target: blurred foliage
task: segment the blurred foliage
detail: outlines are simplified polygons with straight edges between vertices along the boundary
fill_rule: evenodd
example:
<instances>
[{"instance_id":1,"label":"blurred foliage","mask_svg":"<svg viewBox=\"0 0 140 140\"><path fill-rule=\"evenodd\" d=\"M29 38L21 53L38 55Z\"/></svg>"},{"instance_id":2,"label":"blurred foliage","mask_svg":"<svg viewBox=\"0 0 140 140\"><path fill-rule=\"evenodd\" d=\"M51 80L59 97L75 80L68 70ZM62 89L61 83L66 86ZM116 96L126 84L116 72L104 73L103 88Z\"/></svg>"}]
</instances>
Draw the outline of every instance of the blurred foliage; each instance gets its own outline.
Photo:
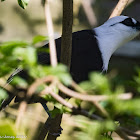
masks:
<instances>
[{"instance_id":1,"label":"blurred foliage","mask_svg":"<svg viewBox=\"0 0 140 140\"><path fill-rule=\"evenodd\" d=\"M0 89L0 102L1 104L2 100L6 99L8 97L7 94L6 90L5 90L1 88Z\"/></svg>"},{"instance_id":2,"label":"blurred foliage","mask_svg":"<svg viewBox=\"0 0 140 140\"><path fill-rule=\"evenodd\" d=\"M115 127L114 122L110 121L112 120L107 120L103 122L96 121L92 121L87 118L83 117L79 117L79 116L75 118L77 120L74 120L78 123L77 127L78 125L78 130L74 132L75 134L75 138L76 136L78 140L112 140L111 136L107 135L106 133L110 131L110 132L115 130Z\"/></svg>"},{"instance_id":3,"label":"blurred foliage","mask_svg":"<svg viewBox=\"0 0 140 140\"><path fill-rule=\"evenodd\" d=\"M1 137L4 136L8 137L9 136L14 138L12 139L16 138L17 131L16 130L13 122L6 120L1 120L0 123L0 131L1 129L0 134ZM3 137L3 139L4 139L4 138ZM9 137L9 139L10 139L10 138Z\"/></svg>"},{"instance_id":4,"label":"blurred foliage","mask_svg":"<svg viewBox=\"0 0 140 140\"><path fill-rule=\"evenodd\" d=\"M92 93L101 94L107 94L111 95L113 94L122 93L124 92L124 88L121 86L115 86L115 90L114 88L113 90L112 79L109 79L107 76L97 72L92 72L89 76L89 81L85 81L80 83L80 86L89 93L94 94Z\"/></svg>"},{"instance_id":5,"label":"blurred foliage","mask_svg":"<svg viewBox=\"0 0 140 140\"><path fill-rule=\"evenodd\" d=\"M135 75L133 79L135 80L132 82L131 83L135 88L139 94L140 92L140 67L137 67L136 69L137 75Z\"/></svg>"},{"instance_id":6,"label":"blurred foliage","mask_svg":"<svg viewBox=\"0 0 140 140\"><path fill-rule=\"evenodd\" d=\"M1 119L0 122L0 139L2 140L9 139L7 140L13 139L20 140L24 137L25 138L28 136L25 136L25 133L21 131L18 131L15 126L14 122L9 119Z\"/></svg>"},{"instance_id":7,"label":"blurred foliage","mask_svg":"<svg viewBox=\"0 0 140 140\"><path fill-rule=\"evenodd\" d=\"M89 80L82 82L79 84L88 94L103 95L108 95L110 98L106 101L100 102L100 105L106 110L110 117L110 120L106 119L102 122L98 121L94 121L84 117L80 116L75 117L78 126L75 126L75 130L73 133L75 138L79 140L85 140L83 139L92 140L111 140L112 138L111 134L115 129L117 127L116 120L118 121L117 123L121 122L120 125L124 126L128 126L134 128L139 129L140 125L140 104L139 106L140 99L138 96L130 100L122 101L115 98L120 94L125 92L125 85L121 85L113 84L113 78L108 77L108 75L104 75L96 72L92 72L89 76ZM0 78L6 80L10 76L11 85L15 88L27 89L36 79L44 77L50 75L57 77L61 82L67 86L69 86L72 80L71 76L66 66L59 64L55 67L51 67L50 65L44 65L38 64L37 55L41 50L38 46L41 42L46 40L49 37L41 36L35 36L31 42L21 41L14 41L4 42L0 44L0 64L1 62L0 69L1 69L0 74ZM52 117L59 113L70 113L71 115L71 110L56 101L52 96L48 94L44 96L41 96L49 102L52 102L55 108L50 111ZM0 129L3 129L3 131L0 131L0 135L4 135L3 134L15 136L17 133L14 128L13 122L8 120L0 122ZM140 68L137 68L137 75L135 75L133 81L131 81L133 88L135 88L138 93L140 92ZM88 104L88 109L85 107L88 110L89 114L95 113L102 116L98 109L90 103L85 102L87 106ZM0 102L8 96L7 91L1 87L0 92ZM25 74L22 78L16 71L13 75L13 71L18 70L17 68L25 70L28 77L24 79ZM72 99L74 104L81 108L82 100ZM40 93L44 89L44 85L40 85L39 87L36 87L36 94ZM56 94L60 93L57 87L54 87L53 90ZM42 50L47 52L45 53L49 53L49 48ZM6 125L9 129L5 129Z\"/></svg>"}]
</instances>

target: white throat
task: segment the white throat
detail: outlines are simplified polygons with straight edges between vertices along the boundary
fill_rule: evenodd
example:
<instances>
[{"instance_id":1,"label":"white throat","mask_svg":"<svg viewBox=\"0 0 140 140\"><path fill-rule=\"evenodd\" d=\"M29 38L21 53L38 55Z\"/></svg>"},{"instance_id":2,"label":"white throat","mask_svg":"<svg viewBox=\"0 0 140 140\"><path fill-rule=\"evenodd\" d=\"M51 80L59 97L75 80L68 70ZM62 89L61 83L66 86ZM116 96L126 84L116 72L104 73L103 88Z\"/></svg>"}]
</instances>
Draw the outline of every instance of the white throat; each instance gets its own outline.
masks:
<instances>
[{"instance_id":1,"label":"white throat","mask_svg":"<svg viewBox=\"0 0 140 140\"><path fill-rule=\"evenodd\" d=\"M123 32L117 31L112 28L107 28L103 26L100 26L94 29L94 30L96 34L96 36L95 36L98 42L99 48L100 49L103 61L103 71L107 71L108 69L108 67L109 61L112 55L116 50L117 49L127 42L134 38L136 36L130 36L130 32L128 35L128 32ZM129 38L128 36L129 34Z\"/></svg>"}]
</instances>

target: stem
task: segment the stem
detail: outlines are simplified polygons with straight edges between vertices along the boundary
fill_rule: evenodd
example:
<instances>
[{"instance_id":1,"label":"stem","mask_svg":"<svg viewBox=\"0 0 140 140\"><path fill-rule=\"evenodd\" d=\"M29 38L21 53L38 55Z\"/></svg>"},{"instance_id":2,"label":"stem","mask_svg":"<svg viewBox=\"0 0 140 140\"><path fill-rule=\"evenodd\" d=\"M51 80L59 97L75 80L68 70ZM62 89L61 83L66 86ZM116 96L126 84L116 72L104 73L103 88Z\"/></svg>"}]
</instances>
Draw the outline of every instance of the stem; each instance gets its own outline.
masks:
<instances>
[{"instance_id":1,"label":"stem","mask_svg":"<svg viewBox=\"0 0 140 140\"><path fill-rule=\"evenodd\" d=\"M119 0L119 1L112 13L109 18L116 17L114 16L119 16L122 12L126 6L129 1L130 0Z\"/></svg>"},{"instance_id":2,"label":"stem","mask_svg":"<svg viewBox=\"0 0 140 140\"><path fill-rule=\"evenodd\" d=\"M46 0L45 5L45 17L47 25L48 34L49 38L49 42L50 54L51 64L53 67L57 65L57 60L56 49L55 45L54 36L53 26L51 14L50 9L50 4L51 0Z\"/></svg>"},{"instance_id":3,"label":"stem","mask_svg":"<svg viewBox=\"0 0 140 140\"><path fill-rule=\"evenodd\" d=\"M68 68L70 68L71 60L72 43L72 31L73 15L73 0L63 0L63 24L62 31L61 52L61 59L60 57L61 63L62 63L68 66Z\"/></svg>"}]
</instances>

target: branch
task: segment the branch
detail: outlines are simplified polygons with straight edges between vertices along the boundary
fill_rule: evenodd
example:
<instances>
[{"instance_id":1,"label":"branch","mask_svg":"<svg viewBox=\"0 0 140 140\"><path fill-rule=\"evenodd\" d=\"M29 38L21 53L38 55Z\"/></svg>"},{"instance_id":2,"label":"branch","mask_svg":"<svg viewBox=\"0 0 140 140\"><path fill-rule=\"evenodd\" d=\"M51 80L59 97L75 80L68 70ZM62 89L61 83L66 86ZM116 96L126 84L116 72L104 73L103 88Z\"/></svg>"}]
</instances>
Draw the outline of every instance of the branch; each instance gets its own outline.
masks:
<instances>
[{"instance_id":1,"label":"branch","mask_svg":"<svg viewBox=\"0 0 140 140\"><path fill-rule=\"evenodd\" d=\"M126 6L129 1L130 0L119 0L119 1L112 13L109 18L116 17L114 16L119 16L122 12Z\"/></svg>"},{"instance_id":2,"label":"branch","mask_svg":"<svg viewBox=\"0 0 140 140\"><path fill-rule=\"evenodd\" d=\"M106 95L85 95L84 93L84 95L78 92L74 91L70 89L65 86L60 82L59 81L56 77L49 75L51 76L49 76L42 78L36 80L29 88L27 92L28 93L28 97L32 97L31 96L35 91L38 86L42 84L44 84L49 82L53 83L51 82L55 82L58 87L60 90L61 91L65 94L71 97L73 97L84 101L88 101L92 102L96 101L97 102L107 100L111 98L110 96ZM132 98L132 93L125 93L121 94L115 97L118 99L124 100L128 100ZM46 94L46 92L41 92L41 95ZM85 93L85 90L84 92L81 88L80 90ZM80 88L79 86L78 88Z\"/></svg>"},{"instance_id":3,"label":"branch","mask_svg":"<svg viewBox=\"0 0 140 140\"><path fill-rule=\"evenodd\" d=\"M56 48L54 38L53 34L54 36L53 26L51 14L50 9L50 4L51 0L45 0L45 17L47 25L48 32L49 38L50 55L51 64L54 68L57 64L57 59ZM40 140L46 139L45 138L45 137L48 132L50 127L49 127L52 122L52 120L49 116L49 120L48 118L47 121L46 121L42 130L38 137ZM48 136L47 139L49 139Z\"/></svg>"},{"instance_id":4,"label":"branch","mask_svg":"<svg viewBox=\"0 0 140 140\"><path fill-rule=\"evenodd\" d=\"M135 137L140 138L140 134L137 134L125 128L121 127L120 126L120 130L124 131L124 132L130 136L131 136Z\"/></svg>"},{"instance_id":5,"label":"branch","mask_svg":"<svg viewBox=\"0 0 140 140\"><path fill-rule=\"evenodd\" d=\"M37 87L43 84L55 81L56 78L53 76L49 76L42 78L38 79L28 88L27 95L28 95L27 98L30 98L35 91Z\"/></svg>"},{"instance_id":6,"label":"branch","mask_svg":"<svg viewBox=\"0 0 140 140\"><path fill-rule=\"evenodd\" d=\"M96 102L100 101L107 100L111 97L110 96L104 95L83 95L79 93L72 90L71 90L59 82L58 83L58 87L60 90L61 91L65 94L71 97L73 97L84 101L88 101L92 102L96 101ZM132 93L126 93L128 94L125 93L123 94L121 94L117 96L118 99L127 100L132 98Z\"/></svg>"},{"instance_id":7,"label":"branch","mask_svg":"<svg viewBox=\"0 0 140 140\"><path fill-rule=\"evenodd\" d=\"M20 104L18 111L18 116L17 116L15 124L16 124L16 127L18 130L21 125L22 120L24 116L24 114L26 110L27 106L27 102L26 101L22 101Z\"/></svg>"},{"instance_id":8,"label":"branch","mask_svg":"<svg viewBox=\"0 0 140 140\"><path fill-rule=\"evenodd\" d=\"M115 132L122 138L125 140L130 140L128 136L122 131L119 129L118 128Z\"/></svg>"},{"instance_id":9,"label":"branch","mask_svg":"<svg viewBox=\"0 0 140 140\"><path fill-rule=\"evenodd\" d=\"M97 18L96 18L94 10L92 6L92 0L82 0L81 2L84 9L86 15L89 23L92 27L96 25L97 25Z\"/></svg>"},{"instance_id":10,"label":"branch","mask_svg":"<svg viewBox=\"0 0 140 140\"><path fill-rule=\"evenodd\" d=\"M102 120L102 118L94 114L89 114L86 110L80 109L77 108L65 100L59 95L53 92L52 89L52 88L47 87L41 92L48 93L55 99L60 103L65 106L72 110L72 114L75 115L83 115L92 119L101 120Z\"/></svg>"},{"instance_id":11,"label":"branch","mask_svg":"<svg viewBox=\"0 0 140 140\"><path fill-rule=\"evenodd\" d=\"M60 62L68 66L69 70L70 69L71 59L72 43L72 32L73 16L73 0L63 0L63 20L62 33L61 48L61 55Z\"/></svg>"},{"instance_id":12,"label":"branch","mask_svg":"<svg viewBox=\"0 0 140 140\"><path fill-rule=\"evenodd\" d=\"M52 88L46 87L44 91L45 92L49 93L50 95L60 103L71 109L74 108L70 103L65 100L60 96L52 91Z\"/></svg>"},{"instance_id":13,"label":"branch","mask_svg":"<svg viewBox=\"0 0 140 140\"><path fill-rule=\"evenodd\" d=\"M77 91L83 94L86 94L86 90L85 92L76 82L72 80L71 84L72 88L73 88Z\"/></svg>"},{"instance_id":14,"label":"branch","mask_svg":"<svg viewBox=\"0 0 140 140\"><path fill-rule=\"evenodd\" d=\"M53 24L52 21L50 9L50 4L51 0L46 0L45 5L45 17L47 25L49 39L49 43L50 53L51 64L52 66L56 66L57 65L57 61L56 48L54 38Z\"/></svg>"}]
</instances>

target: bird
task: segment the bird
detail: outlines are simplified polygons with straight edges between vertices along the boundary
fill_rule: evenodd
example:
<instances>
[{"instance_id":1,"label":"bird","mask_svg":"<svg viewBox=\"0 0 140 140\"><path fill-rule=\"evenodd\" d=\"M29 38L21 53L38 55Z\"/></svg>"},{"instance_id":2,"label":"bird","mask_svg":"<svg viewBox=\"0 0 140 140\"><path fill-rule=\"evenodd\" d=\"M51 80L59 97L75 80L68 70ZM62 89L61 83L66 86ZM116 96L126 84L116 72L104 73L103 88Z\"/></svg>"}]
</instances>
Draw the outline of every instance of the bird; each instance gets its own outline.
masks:
<instances>
[{"instance_id":1,"label":"bird","mask_svg":"<svg viewBox=\"0 0 140 140\"><path fill-rule=\"evenodd\" d=\"M82 81L87 80L90 72L94 71L107 72L110 59L112 55L115 51L126 43L138 36L140 32L140 22L131 17L120 15L122 16L117 16L109 19L103 24L100 26L93 29L88 29L75 32L72 33L72 48L71 61L70 72L73 79L78 83ZM38 62L38 63L43 65L50 64L50 57L49 53L45 52L38 52L37 56ZM61 51L61 37L55 40L58 60L60 63ZM14 97L14 95L10 95L8 99L4 100L1 105L0 110L9 104ZM47 44L43 46L43 48L47 48L50 46ZM48 109L44 107L43 105L44 109ZM20 72L21 74L22 76L22 72ZM12 76L9 78L13 78ZM14 73L13 76L15 75Z\"/></svg>"},{"instance_id":2,"label":"bird","mask_svg":"<svg viewBox=\"0 0 140 140\"><path fill-rule=\"evenodd\" d=\"M88 79L88 74L92 71L101 71L103 72L108 70L108 67L109 61L113 53L120 47L137 36L140 32L140 22L139 22L133 18L131 18L127 16L117 16L108 20L102 25L96 28L89 30L83 30L75 32L72 35L72 50L71 63L70 70L72 77L76 82L80 82ZM47 62L50 62L50 55L44 52L42 52L38 54L38 62L42 64L50 64ZM55 40L57 52L58 60L60 63L61 49L61 37ZM48 44L45 45L44 48L48 48Z\"/></svg>"}]
</instances>

